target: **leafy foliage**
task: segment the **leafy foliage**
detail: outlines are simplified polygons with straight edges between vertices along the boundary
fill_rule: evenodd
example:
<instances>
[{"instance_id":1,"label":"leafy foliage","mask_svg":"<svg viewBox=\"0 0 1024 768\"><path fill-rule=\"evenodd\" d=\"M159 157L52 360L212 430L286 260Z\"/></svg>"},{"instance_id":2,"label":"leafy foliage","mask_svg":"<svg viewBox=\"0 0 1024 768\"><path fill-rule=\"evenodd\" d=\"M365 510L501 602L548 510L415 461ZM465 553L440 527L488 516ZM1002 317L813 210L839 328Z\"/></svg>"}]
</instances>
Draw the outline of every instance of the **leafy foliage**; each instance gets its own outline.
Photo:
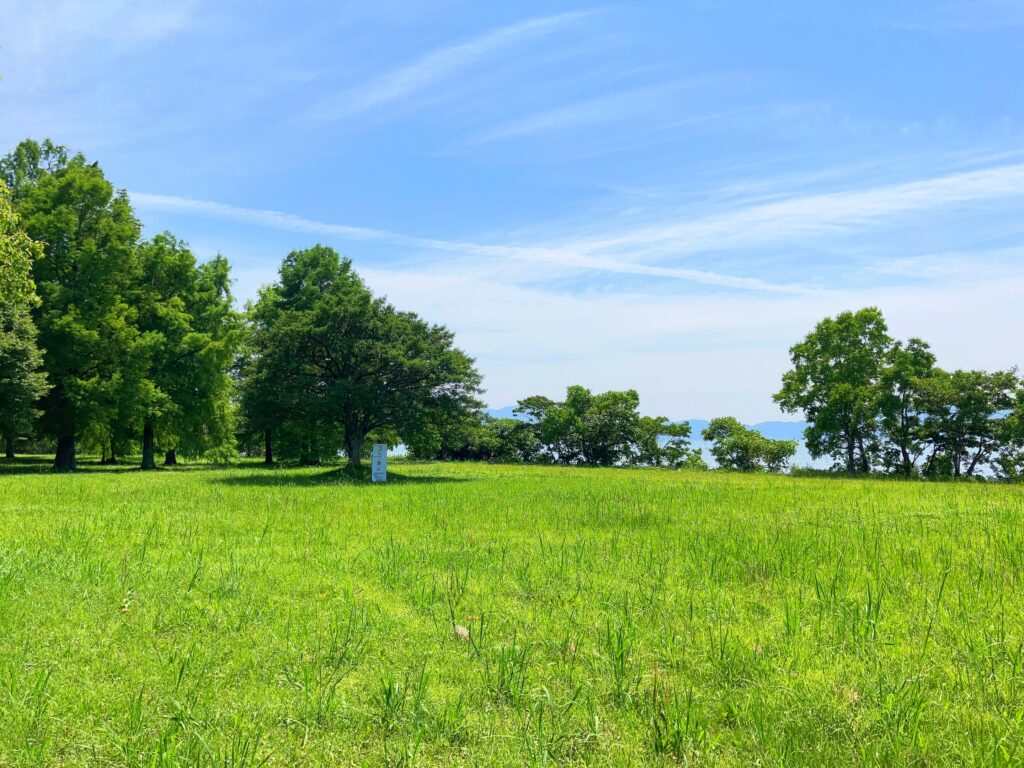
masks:
<instances>
[{"instance_id":1,"label":"leafy foliage","mask_svg":"<svg viewBox=\"0 0 1024 768\"><path fill-rule=\"evenodd\" d=\"M37 332L30 314L31 308L38 303L31 275L32 262L40 255L41 248L21 230L17 216L11 205L9 191L0 180L0 433L5 439L7 456L12 459L17 434L28 428L36 415L35 402L48 390L45 373L41 372L42 355L36 343Z\"/></svg>"},{"instance_id":2,"label":"leafy foliage","mask_svg":"<svg viewBox=\"0 0 1024 768\"><path fill-rule=\"evenodd\" d=\"M639 397L635 390L594 393L579 385L569 387L564 402L558 402L542 396L533 396L519 401L516 411L526 419L542 449L541 456L549 462L567 465L610 466L642 466L699 467L703 465L699 452L689 448L690 427L688 423L673 423L664 417L644 417L639 414Z\"/></svg>"},{"instance_id":3,"label":"leafy foliage","mask_svg":"<svg viewBox=\"0 0 1024 768\"><path fill-rule=\"evenodd\" d=\"M797 449L796 441L769 439L756 430L746 427L733 417L720 417L712 420L702 432L702 437L712 443L711 452L720 468L742 471L762 471L779 472L785 470Z\"/></svg>"},{"instance_id":4,"label":"leafy foliage","mask_svg":"<svg viewBox=\"0 0 1024 768\"><path fill-rule=\"evenodd\" d=\"M847 471L868 473L878 457L879 382L882 376L883 361L893 342L881 313L877 308L868 308L853 312L844 312L833 318L825 318L803 341L790 348L793 368L784 374L782 388L774 398L785 411L803 410L809 423L804 436L812 456L831 456L842 462Z\"/></svg>"},{"instance_id":5,"label":"leafy foliage","mask_svg":"<svg viewBox=\"0 0 1024 768\"><path fill-rule=\"evenodd\" d=\"M783 387L774 399L787 411L802 410L810 423L804 434L812 456L832 455L847 471L865 473L879 466L908 478L916 474L931 477L975 477L984 470L1005 477L1017 477L1021 437L1017 423L1022 386L1015 370L991 372L958 370L951 373L938 368L926 342L913 338L904 343L890 338L882 314L875 307L846 313L822 321L806 339L790 349L794 367L783 376Z\"/></svg>"},{"instance_id":6,"label":"leafy foliage","mask_svg":"<svg viewBox=\"0 0 1024 768\"><path fill-rule=\"evenodd\" d=\"M26 233L44 247L32 266L40 302L35 314L46 369L52 388L43 400L43 426L58 439L57 469L75 468L75 439L90 422L109 422L124 403L140 396L134 372L145 358L145 342L135 324L136 312L130 302L131 283L139 276L135 250L140 230L124 192L116 193L99 168L78 154L68 159L66 151L25 141L4 163L3 174L13 185L16 204Z\"/></svg>"},{"instance_id":7,"label":"leafy foliage","mask_svg":"<svg viewBox=\"0 0 1024 768\"><path fill-rule=\"evenodd\" d=\"M410 444L437 440L438 427L477 405L474 396L481 380L470 358L454 346L454 336L446 327L428 324L413 313L397 311L383 299L375 296L355 272L349 259L341 259L333 249L318 246L289 254L282 265L278 282L264 290L254 310L252 357L245 367L255 379L242 398L251 422L272 429L294 419L317 435L324 426L332 436L341 436L350 465L359 466L368 434L385 432ZM261 404L269 406L267 416L254 413Z\"/></svg>"}]
</instances>

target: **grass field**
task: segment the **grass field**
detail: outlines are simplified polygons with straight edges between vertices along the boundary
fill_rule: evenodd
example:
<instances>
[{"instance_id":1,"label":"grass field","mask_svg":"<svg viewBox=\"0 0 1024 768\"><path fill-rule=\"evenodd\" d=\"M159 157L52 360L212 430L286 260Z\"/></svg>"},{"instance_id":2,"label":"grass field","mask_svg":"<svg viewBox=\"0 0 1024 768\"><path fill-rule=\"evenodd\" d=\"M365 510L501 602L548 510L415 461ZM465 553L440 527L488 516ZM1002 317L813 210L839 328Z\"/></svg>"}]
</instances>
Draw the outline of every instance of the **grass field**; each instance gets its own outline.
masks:
<instances>
[{"instance_id":1,"label":"grass field","mask_svg":"<svg viewBox=\"0 0 1024 768\"><path fill-rule=\"evenodd\" d=\"M351 483L331 469L189 468L145 474L125 469L95 469L56 477L32 463L0 464L0 765L593 765L1010 765L1024 762L1024 490L1016 487L634 471L397 464L387 487Z\"/></svg>"}]
</instances>

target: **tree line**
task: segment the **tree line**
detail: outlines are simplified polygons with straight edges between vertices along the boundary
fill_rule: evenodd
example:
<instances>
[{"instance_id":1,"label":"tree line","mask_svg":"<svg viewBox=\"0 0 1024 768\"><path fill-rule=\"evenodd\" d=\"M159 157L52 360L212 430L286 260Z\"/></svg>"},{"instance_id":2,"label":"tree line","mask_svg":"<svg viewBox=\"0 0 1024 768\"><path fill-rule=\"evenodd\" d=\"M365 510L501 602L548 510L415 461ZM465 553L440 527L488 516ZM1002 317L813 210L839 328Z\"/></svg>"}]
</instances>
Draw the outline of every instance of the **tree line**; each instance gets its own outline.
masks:
<instances>
[{"instance_id":1,"label":"tree line","mask_svg":"<svg viewBox=\"0 0 1024 768\"><path fill-rule=\"evenodd\" d=\"M142 469L175 464L180 456L224 461L240 453L313 464L342 454L357 468L372 442L403 444L417 458L592 466L640 466L698 470L707 466L700 450L692 447L690 424L641 414L635 390L594 393L582 386L570 386L561 402L539 395L518 401L515 419L492 418L478 398L482 379L472 358L456 346L452 331L396 308L371 292L348 260L321 245L287 254L274 281L240 312L231 294L230 266L222 255L200 263L185 243L167 231L145 239L126 192L114 188L96 163L49 141L24 141L0 161L0 429L8 458L20 447L52 447L56 470L74 470L81 451L96 452L106 464L140 453ZM1024 396L1016 372L942 371L923 341L895 342L876 309L828 318L791 350L793 363L775 400L787 411L802 411L808 423L806 442L813 457L830 456L848 472L886 471L906 475L968 477L983 473L1018 478L1024 471L1021 446ZM715 418L702 433L718 466L743 471L784 471L796 452L796 441L771 440L730 417Z\"/></svg>"},{"instance_id":2,"label":"tree line","mask_svg":"<svg viewBox=\"0 0 1024 768\"><path fill-rule=\"evenodd\" d=\"M24 141L0 161L0 333L0 425L10 458L19 439L55 444L54 468L73 471L82 447L99 452L104 463L116 463L126 452L140 452L142 469L155 469L158 451L164 453L164 464L175 464L179 456L226 458L259 442L269 462L274 453L310 462L345 451L351 465L359 465L369 436L392 443L427 444L438 423L478 407L480 377L471 358L454 346L453 333L375 297L346 260L322 245L288 254L278 276L243 313L234 309L229 264L221 255L200 263L185 243L166 231L145 240L126 193L115 189L96 163L51 142Z\"/></svg>"},{"instance_id":3,"label":"tree line","mask_svg":"<svg viewBox=\"0 0 1024 768\"><path fill-rule=\"evenodd\" d=\"M447 425L436 441L409 447L416 458L513 463L552 464L569 466L644 467L701 470L709 468L699 448L691 447L692 426L687 422L673 422L664 416L641 416L636 390L595 393L580 385L568 387L564 401L557 401L538 395L520 400L514 410L516 418L497 418L478 411L468 413L460 422ZM742 471L784 471L798 448L794 440L771 440L730 416L713 419L701 433L719 467Z\"/></svg>"},{"instance_id":4,"label":"tree line","mask_svg":"<svg viewBox=\"0 0 1024 768\"><path fill-rule=\"evenodd\" d=\"M784 374L782 388L773 398L787 412L802 412L807 422L805 441L811 456L833 458L835 468L854 474L881 472L903 476L969 478L985 475L1018 480L1024 475L1024 386L1015 369L990 372L978 370L943 370L926 342L915 337L903 342L890 336L883 314L876 308L866 308L822 320L810 334L790 349L792 368Z\"/></svg>"}]
</instances>

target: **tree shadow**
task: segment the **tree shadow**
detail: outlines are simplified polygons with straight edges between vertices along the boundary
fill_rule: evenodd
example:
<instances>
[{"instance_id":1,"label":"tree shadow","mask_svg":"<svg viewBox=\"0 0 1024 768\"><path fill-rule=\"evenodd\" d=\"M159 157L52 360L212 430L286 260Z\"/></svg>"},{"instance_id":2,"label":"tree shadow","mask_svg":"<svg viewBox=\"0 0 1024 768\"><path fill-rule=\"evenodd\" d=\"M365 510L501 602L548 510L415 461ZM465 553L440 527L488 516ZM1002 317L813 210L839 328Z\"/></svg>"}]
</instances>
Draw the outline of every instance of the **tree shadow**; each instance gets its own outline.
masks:
<instances>
[{"instance_id":1,"label":"tree shadow","mask_svg":"<svg viewBox=\"0 0 1024 768\"><path fill-rule=\"evenodd\" d=\"M0 477L8 475L41 474L53 471L53 459L41 456L20 456L14 459L0 458Z\"/></svg>"},{"instance_id":2,"label":"tree shadow","mask_svg":"<svg viewBox=\"0 0 1024 768\"><path fill-rule=\"evenodd\" d=\"M352 470L346 467L334 468L312 474L295 472L288 468L266 467L249 467L243 472L212 479L211 482L228 485L260 487L304 487L327 486L361 486L434 484L467 482L468 478L441 476L411 476L389 471L386 485L371 483L369 467L365 467L358 470Z\"/></svg>"},{"instance_id":3,"label":"tree shadow","mask_svg":"<svg viewBox=\"0 0 1024 768\"><path fill-rule=\"evenodd\" d=\"M0 478L10 475L65 475L97 477L119 474L142 472L139 461L130 457L114 465L102 464L99 459L79 459L76 470L69 472L65 471L59 472L54 469L52 456L20 456L14 459L0 458ZM203 464L185 464L169 467L159 465L154 469L145 471L147 473L174 472L191 472L215 470L224 468L215 465Z\"/></svg>"}]
</instances>

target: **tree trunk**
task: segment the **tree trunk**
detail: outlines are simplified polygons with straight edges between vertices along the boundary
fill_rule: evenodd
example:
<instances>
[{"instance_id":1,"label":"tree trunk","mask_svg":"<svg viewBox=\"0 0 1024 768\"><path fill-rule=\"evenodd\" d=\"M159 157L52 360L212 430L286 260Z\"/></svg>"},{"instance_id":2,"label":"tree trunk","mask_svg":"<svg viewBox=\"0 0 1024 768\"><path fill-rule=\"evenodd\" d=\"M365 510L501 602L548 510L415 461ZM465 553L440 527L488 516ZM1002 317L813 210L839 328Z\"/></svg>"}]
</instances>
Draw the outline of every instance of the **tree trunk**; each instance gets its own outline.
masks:
<instances>
[{"instance_id":1,"label":"tree trunk","mask_svg":"<svg viewBox=\"0 0 1024 768\"><path fill-rule=\"evenodd\" d=\"M346 430L345 444L346 442L346 452L348 460L348 466L351 468L359 468L361 465L361 455L364 436Z\"/></svg>"},{"instance_id":2,"label":"tree trunk","mask_svg":"<svg viewBox=\"0 0 1024 768\"><path fill-rule=\"evenodd\" d=\"M118 462L114 445L113 440L109 440L109 455L107 451L108 444L105 443L103 449L103 455L101 459L101 465L116 465Z\"/></svg>"},{"instance_id":3,"label":"tree trunk","mask_svg":"<svg viewBox=\"0 0 1024 768\"><path fill-rule=\"evenodd\" d=\"M913 470L913 463L905 443L901 443L900 447L903 463L903 473L906 478L910 478ZM903 439L906 440L905 436Z\"/></svg>"},{"instance_id":4,"label":"tree trunk","mask_svg":"<svg viewBox=\"0 0 1024 768\"><path fill-rule=\"evenodd\" d=\"M15 459L15 438L13 430L6 432L5 439L5 455L6 459Z\"/></svg>"},{"instance_id":5,"label":"tree trunk","mask_svg":"<svg viewBox=\"0 0 1024 768\"><path fill-rule=\"evenodd\" d=\"M271 434L270 430L266 430L264 433L264 465L272 465L274 462L272 445Z\"/></svg>"},{"instance_id":6,"label":"tree trunk","mask_svg":"<svg viewBox=\"0 0 1024 768\"><path fill-rule=\"evenodd\" d=\"M75 436L73 430L68 434L63 434L58 437L56 453L54 463L54 468L56 471L63 472L73 471L77 469Z\"/></svg>"},{"instance_id":7,"label":"tree trunk","mask_svg":"<svg viewBox=\"0 0 1024 768\"><path fill-rule=\"evenodd\" d=\"M851 474L855 472L856 468L854 450L855 452L855 439L852 433L848 433L847 440L847 471Z\"/></svg>"},{"instance_id":8,"label":"tree trunk","mask_svg":"<svg viewBox=\"0 0 1024 768\"><path fill-rule=\"evenodd\" d=\"M983 444L974 455L971 460L969 465L966 470L966 477L972 477L985 451L985 447Z\"/></svg>"},{"instance_id":9,"label":"tree trunk","mask_svg":"<svg viewBox=\"0 0 1024 768\"><path fill-rule=\"evenodd\" d=\"M146 420L144 427L142 449L142 457L141 470L151 470L156 469L155 458L155 431L152 422Z\"/></svg>"},{"instance_id":10,"label":"tree trunk","mask_svg":"<svg viewBox=\"0 0 1024 768\"><path fill-rule=\"evenodd\" d=\"M176 450L173 449L165 452L164 466L177 466Z\"/></svg>"}]
</instances>

